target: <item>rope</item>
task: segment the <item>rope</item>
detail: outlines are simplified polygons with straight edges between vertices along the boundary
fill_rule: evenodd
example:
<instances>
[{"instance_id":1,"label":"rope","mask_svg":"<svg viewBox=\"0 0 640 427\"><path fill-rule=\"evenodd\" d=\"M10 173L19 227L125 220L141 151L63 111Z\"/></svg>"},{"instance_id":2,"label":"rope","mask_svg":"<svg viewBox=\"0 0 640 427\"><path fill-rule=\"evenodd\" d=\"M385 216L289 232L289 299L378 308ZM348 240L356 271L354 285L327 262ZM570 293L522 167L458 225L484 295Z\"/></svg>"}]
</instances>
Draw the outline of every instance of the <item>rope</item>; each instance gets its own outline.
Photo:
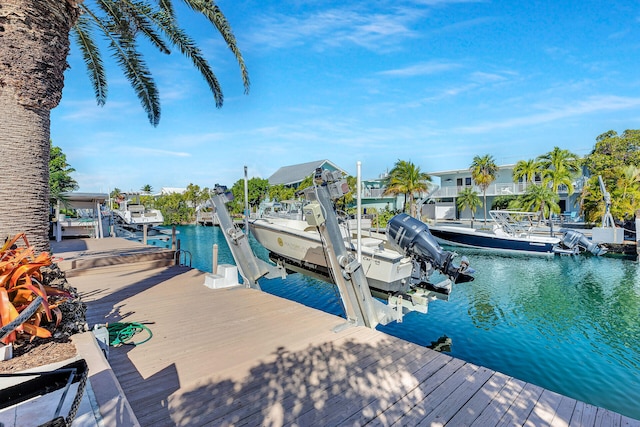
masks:
<instances>
[{"instance_id":1,"label":"rope","mask_svg":"<svg viewBox=\"0 0 640 427\"><path fill-rule=\"evenodd\" d=\"M18 327L27 321L37 310L45 299L41 296L37 296L27 307L27 308L22 311L18 317L17 317L11 322L5 325L0 328L0 339L3 339L16 329Z\"/></svg>"},{"instance_id":2,"label":"rope","mask_svg":"<svg viewBox=\"0 0 640 427\"><path fill-rule=\"evenodd\" d=\"M153 335L150 329L146 326L140 323L133 322L129 323L125 322L117 323L108 324L107 327L109 334L109 345L116 347L123 345L140 345L150 340ZM140 332L146 332L149 336L145 339L138 342L133 342L133 337Z\"/></svg>"}]
</instances>

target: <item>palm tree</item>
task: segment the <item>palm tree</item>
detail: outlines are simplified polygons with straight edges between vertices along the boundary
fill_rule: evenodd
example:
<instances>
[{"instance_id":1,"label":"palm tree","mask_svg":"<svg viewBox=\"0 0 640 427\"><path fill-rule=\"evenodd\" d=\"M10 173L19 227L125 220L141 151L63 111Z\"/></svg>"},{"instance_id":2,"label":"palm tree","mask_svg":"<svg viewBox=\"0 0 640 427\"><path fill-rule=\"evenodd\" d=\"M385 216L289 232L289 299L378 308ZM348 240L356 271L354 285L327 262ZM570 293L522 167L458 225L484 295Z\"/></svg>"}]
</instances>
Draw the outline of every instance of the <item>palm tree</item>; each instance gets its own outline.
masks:
<instances>
[{"instance_id":1,"label":"palm tree","mask_svg":"<svg viewBox=\"0 0 640 427\"><path fill-rule=\"evenodd\" d=\"M559 196L546 185L531 185L519 199L520 206L527 211L536 212L540 212L542 218L546 218L551 212L560 213L560 208L558 204Z\"/></svg>"},{"instance_id":2,"label":"palm tree","mask_svg":"<svg viewBox=\"0 0 640 427\"><path fill-rule=\"evenodd\" d=\"M482 202L479 197L477 192L469 187L465 187L458 195L456 201L456 205L460 212L464 210L464 209L469 208L471 212L472 217L471 222L471 228L473 228L475 217L475 213L478 207L482 206Z\"/></svg>"},{"instance_id":3,"label":"palm tree","mask_svg":"<svg viewBox=\"0 0 640 427\"><path fill-rule=\"evenodd\" d=\"M574 175L567 169L562 168L560 169L552 169L554 168L544 170L542 176L542 184L550 187L554 193L558 193L559 187L562 185L566 186L569 194L574 194L573 177Z\"/></svg>"},{"instance_id":4,"label":"palm tree","mask_svg":"<svg viewBox=\"0 0 640 427\"><path fill-rule=\"evenodd\" d=\"M153 192L153 189L151 185L147 184L142 187L141 188L141 192L148 194L149 194Z\"/></svg>"},{"instance_id":5,"label":"palm tree","mask_svg":"<svg viewBox=\"0 0 640 427\"><path fill-rule=\"evenodd\" d=\"M537 160L539 162L542 169L554 169L558 170L565 169L572 173L576 173L580 171L580 159L578 155L573 153L568 150L562 149L556 146L552 151L538 157Z\"/></svg>"},{"instance_id":6,"label":"palm tree","mask_svg":"<svg viewBox=\"0 0 640 427\"><path fill-rule=\"evenodd\" d=\"M615 186L611 194L613 202L611 209L611 214L615 217L621 219L627 219L632 218L634 214L640 207L640 169L633 165L627 165L616 168L615 171L618 176Z\"/></svg>"},{"instance_id":7,"label":"palm tree","mask_svg":"<svg viewBox=\"0 0 640 427\"><path fill-rule=\"evenodd\" d=\"M118 208L119 204L118 200L121 196L122 192L122 190L117 187L116 186L109 194L111 202L110 210L111 209Z\"/></svg>"},{"instance_id":8,"label":"palm tree","mask_svg":"<svg viewBox=\"0 0 640 427\"><path fill-rule=\"evenodd\" d=\"M388 184L384 194L404 194L405 198L405 202L403 206L403 213L405 209L408 199L411 215L416 217L414 202L414 194L426 191L429 187L428 183L431 181L431 177L426 173L421 171L419 166L417 166L410 161L398 160L389 174Z\"/></svg>"},{"instance_id":9,"label":"palm tree","mask_svg":"<svg viewBox=\"0 0 640 427\"><path fill-rule=\"evenodd\" d=\"M51 141L50 146L49 177L49 191L51 200L62 200L61 192L74 191L78 189L79 187L76 181L69 175L76 171L67 162L66 156L60 147L54 146Z\"/></svg>"},{"instance_id":10,"label":"palm tree","mask_svg":"<svg viewBox=\"0 0 640 427\"><path fill-rule=\"evenodd\" d=\"M101 54L92 37L99 32L106 38L111 53L132 85L152 124L157 125L160 118L160 105L158 91L146 63L137 48L138 36L147 39L163 53L170 53L170 47L175 47L192 62L208 83L216 106L221 106L223 101L222 91L214 73L199 49L177 22L172 0L155 1L149 0L85 0L42 0L35 2L2 2L0 17L3 30L0 34L0 77L0 123L4 124L0 137L0 173L5 179L0 180L0 238L24 231L37 250L48 250L48 175L50 123L50 110L59 104L61 98L71 34L79 45L88 68L91 82L99 105L105 104L107 94L107 82ZM220 33L238 61L246 92L249 87L248 74L229 24L219 8L212 1L182 0L196 13L204 16Z\"/></svg>"},{"instance_id":11,"label":"palm tree","mask_svg":"<svg viewBox=\"0 0 640 427\"><path fill-rule=\"evenodd\" d=\"M553 150L537 158L542 172L543 184L548 185L557 193L560 185L566 185L568 189L569 194L573 194L574 190L572 182L574 177L580 170L580 160L579 156L567 150L555 146Z\"/></svg>"},{"instance_id":12,"label":"palm tree","mask_svg":"<svg viewBox=\"0 0 640 427\"><path fill-rule=\"evenodd\" d=\"M483 193L484 218L484 222L486 226L487 213L486 191L490 184L497 178L498 168L493 157L489 154L482 156L475 156L470 167L472 178L475 184L479 186Z\"/></svg>"},{"instance_id":13,"label":"palm tree","mask_svg":"<svg viewBox=\"0 0 640 427\"><path fill-rule=\"evenodd\" d=\"M513 179L514 183L518 183L521 179L525 184L525 189L528 183L534 184L535 175L540 172L540 165L537 161L533 159L527 160L521 160L517 162L513 170Z\"/></svg>"}]
</instances>

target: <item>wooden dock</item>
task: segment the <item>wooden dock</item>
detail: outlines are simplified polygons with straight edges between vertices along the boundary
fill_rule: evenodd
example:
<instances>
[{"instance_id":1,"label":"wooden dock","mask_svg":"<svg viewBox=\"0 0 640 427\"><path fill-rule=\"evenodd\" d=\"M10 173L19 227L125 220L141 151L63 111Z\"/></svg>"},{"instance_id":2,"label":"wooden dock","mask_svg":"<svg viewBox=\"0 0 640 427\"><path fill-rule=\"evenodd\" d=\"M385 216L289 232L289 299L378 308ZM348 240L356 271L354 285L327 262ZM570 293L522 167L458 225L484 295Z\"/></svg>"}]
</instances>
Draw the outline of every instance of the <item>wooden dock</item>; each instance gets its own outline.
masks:
<instances>
[{"instance_id":1,"label":"wooden dock","mask_svg":"<svg viewBox=\"0 0 640 427\"><path fill-rule=\"evenodd\" d=\"M184 267L146 267L133 264L114 268L100 267L95 275L88 272L68 278L71 285L77 287L86 303L89 324L121 322L147 322L154 338L142 345L111 348L109 362L140 424L144 426L241 425L297 426L320 425L434 425L627 426L640 427L639 421L558 394L508 376L363 327L351 327L336 333L331 330L344 323L343 319L263 292L244 288L214 290L204 287L204 273Z\"/></svg>"}]
</instances>

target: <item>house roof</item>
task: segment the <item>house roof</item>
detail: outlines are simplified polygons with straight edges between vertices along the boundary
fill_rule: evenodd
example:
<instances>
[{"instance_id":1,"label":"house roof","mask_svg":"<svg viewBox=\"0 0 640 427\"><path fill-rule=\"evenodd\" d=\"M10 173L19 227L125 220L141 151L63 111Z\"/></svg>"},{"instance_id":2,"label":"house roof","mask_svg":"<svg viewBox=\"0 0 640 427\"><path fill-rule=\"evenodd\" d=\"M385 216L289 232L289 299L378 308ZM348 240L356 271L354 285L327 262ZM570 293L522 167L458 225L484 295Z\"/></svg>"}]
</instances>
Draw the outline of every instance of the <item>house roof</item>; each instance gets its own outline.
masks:
<instances>
[{"instance_id":1,"label":"house roof","mask_svg":"<svg viewBox=\"0 0 640 427\"><path fill-rule=\"evenodd\" d=\"M270 185L293 185L299 183L311 174L315 172L316 168L322 167L331 170L338 170L346 174L348 173L327 159L323 160L314 161L300 164L282 167L269 177L268 180Z\"/></svg>"},{"instance_id":2,"label":"house roof","mask_svg":"<svg viewBox=\"0 0 640 427\"><path fill-rule=\"evenodd\" d=\"M162 187L160 191L156 196L162 195L177 194L183 194L186 192L186 188L174 187Z\"/></svg>"},{"instance_id":3,"label":"house roof","mask_svg":"<svg viewBox=\"0 0 640 427\"><path fill-rule=\"evenodd\" d=\"M63 192L59 194L62 198L58 201L59 205L63 205L75 209L90 209L95 208L96 203L104 203L109 197L109 195L105 193Z\"/></svg>"},{"instance_id":4,"label":"house roof","mask_svg":"<svg viewBox=\"0 0 640 427\"><path fill-rule=\"evenodd\" d=\"M73 192L61 192L60 195L62 199L67 201L74 202L94 202L92 201L105 202L109 197L109 195L105 193L95 193Z\"/></svg>"},{"instance_id":5,"label":"house roof","mask_svg":"<svg viewBox=\"0 0 640 427\"><path fill-rule=\"evenodd\" d=\"M470 172L470 168L464 168L462 169L457 169L449 170L434 172L428 172L429 175L437 177L444 175L458 174L463 173L468 173ZM499 165L498 168L500 170L513 169L515 166L515 164L508 164L506 165Z\"/></svg>"}]
</instances>

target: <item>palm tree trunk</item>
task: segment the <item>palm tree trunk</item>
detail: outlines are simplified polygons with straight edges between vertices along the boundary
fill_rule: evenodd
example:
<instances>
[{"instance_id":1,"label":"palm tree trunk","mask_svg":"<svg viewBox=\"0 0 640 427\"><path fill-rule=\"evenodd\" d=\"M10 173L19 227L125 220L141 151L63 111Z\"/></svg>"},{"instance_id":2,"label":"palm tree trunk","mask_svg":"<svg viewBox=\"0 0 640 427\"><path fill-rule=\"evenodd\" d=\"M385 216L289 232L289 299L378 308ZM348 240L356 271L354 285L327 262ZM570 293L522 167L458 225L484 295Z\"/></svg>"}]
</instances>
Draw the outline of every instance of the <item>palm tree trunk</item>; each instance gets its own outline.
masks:
<instances>
[{"instance_id":1,"label":"palm tree trunk","mask_svg":"<svg viewBox=\"0 0 640 427\"><path fill-rule=\"evenodd\" d=\"M486 190L483 190L483 194L484 208L484 224L486 227L487 219L487 215L486 198Z\"/></svg>"},{"instance_id":2,"label":"palm tree trunk","mask_svg":"<svg viewBox=\"0 0 640 427\"><path fill-rule=\"evenodd\" d=\"M0 173L3 178L0 181L0 238L3 242L5 238L21 232L26 233L28 239L39 251L48 250L48 228L49 198L48 191L49 131L49 115L27 109L17 103L8 87L0 87L0 121L3 127L0 137Z\"/></svg>"},{"instance_id":3,"label":"palm tree trunk","mask_svg":"<svg viewBox=\"0 0 640 427\"><path fill-rule=\"evenodd\" d=\"M41 0L37 2L22 0L3 0L0 9L0 21L3 27L0 35L0 121L2 128L0 135L0 198L0 239L22 232L26 233L30 242L40 251L49 249L48 229L49 211L49 164L50 110L58 105L62 95L63 73L67 66L66 60L69 50L69 32L80 14L74 0Z\"/></svg>"},{"instance_id":4,"label":"palm tree trunk","mask_svg":"<svg viewBox=\"0 0 640 427\"><path fill-rule=\"evenodd\" d=\"M409 206L410 216L417 218L417 216L414 204L414 198L412 193L410 193L409 196Z\"/></svg>"}]
</instances>

